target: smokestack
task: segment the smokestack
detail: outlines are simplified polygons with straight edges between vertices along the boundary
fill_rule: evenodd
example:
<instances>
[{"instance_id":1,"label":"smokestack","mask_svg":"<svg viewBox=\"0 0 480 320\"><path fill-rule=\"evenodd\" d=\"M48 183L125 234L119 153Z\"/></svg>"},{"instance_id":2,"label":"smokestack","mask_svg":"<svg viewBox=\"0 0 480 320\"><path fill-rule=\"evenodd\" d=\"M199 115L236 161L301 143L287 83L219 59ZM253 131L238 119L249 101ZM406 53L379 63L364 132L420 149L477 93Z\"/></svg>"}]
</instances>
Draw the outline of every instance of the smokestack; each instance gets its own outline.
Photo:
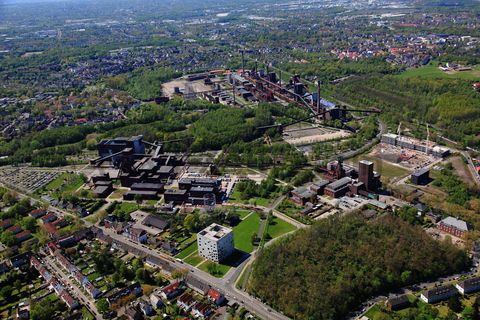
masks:
<instances>
[{"instance_id":1,"label":"smokestack","mask_svg":"<svg viewBox=\"0 0 480 320\"><path fill-rule=\"evenodd\" d=\"M320 113L320 108L321 104L320 102L321 96L320 98L321 90L320 88L321 82L319 79L317 82L317 107L316 105L317 109L317 114Z\"/></svg>"}]
</instances>

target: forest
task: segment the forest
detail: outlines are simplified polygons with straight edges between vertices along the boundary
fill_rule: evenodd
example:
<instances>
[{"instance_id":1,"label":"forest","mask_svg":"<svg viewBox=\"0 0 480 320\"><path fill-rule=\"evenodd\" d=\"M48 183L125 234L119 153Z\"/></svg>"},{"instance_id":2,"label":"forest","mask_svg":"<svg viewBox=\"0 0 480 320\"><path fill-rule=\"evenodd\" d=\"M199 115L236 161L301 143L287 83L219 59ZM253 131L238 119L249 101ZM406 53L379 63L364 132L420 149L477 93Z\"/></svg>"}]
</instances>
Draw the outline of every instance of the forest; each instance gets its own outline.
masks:
<instances>
[{"instance_id":1,"label":"forest","mask_svg":"<svg viewBox=\"0 0 480 320\"><path fill-rule=\"evenodd\" d=\"M359 107L369 107L373 106L383 109L382 118L390 127L396 127L400 121L410 122L414 119L421 123L427 123L440 127L448 138L462 143L467 146L476 147L480 146L480 139L477 134L480 130L480 110L478 106L478 93L471 89L471 81L456 79L434 78L430 79L413 77L405 78L390 75L386 76L374 76L351 78L335 88L336 96Z\"/></svg>"},{"instance_id":2,"label":"forest","mask_svg":"<svg viewBox=\"0 0 480 320\"><path fill-rule=\"evenodd\" d=\"M403 286L459 271L464 269L470 264L467 255L447 241L439 242L432 239L419 226L413 226L397 217L386 216L370 221L354 213L341 217L332 217L315 223L312 227L298 232L264 249L254 264L251 278L248 285L249 292L259 297L271 306L296 319L343 319L352 308L372 296Z\"/></svg>"}]
</instances>

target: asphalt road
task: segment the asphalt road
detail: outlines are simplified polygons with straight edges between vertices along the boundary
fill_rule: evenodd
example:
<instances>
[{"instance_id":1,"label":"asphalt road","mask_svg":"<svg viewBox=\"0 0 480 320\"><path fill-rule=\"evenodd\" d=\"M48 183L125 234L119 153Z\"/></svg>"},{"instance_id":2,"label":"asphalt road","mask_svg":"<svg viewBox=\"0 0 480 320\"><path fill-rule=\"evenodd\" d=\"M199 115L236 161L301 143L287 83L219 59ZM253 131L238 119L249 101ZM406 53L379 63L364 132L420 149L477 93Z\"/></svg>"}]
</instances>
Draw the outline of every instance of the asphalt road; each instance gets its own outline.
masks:
<instances>
[{"instance_id":1,"label":"asphalt road","mask_svg":"<svg viewBox=\"0 0 480 320\"><path fill-rule=\"evenodd\" d=\"M289 319L289 318L265 305L259 300L251 296L247 293L236 289L235 284L235 280L239 275L243 266L249 259L245 260L240 266L233 268L222 278L216 278L205 272L185 263L172 260L172 258L158 251L130 240L106 228L100 228L103 232L117 242L126 244L135 248L146 255L153 255L163 260L177 268L184 269L188 269L191 276L202 282L211 286L219 291L224 293L228 300L236 302L255 314L264 319L281 320Z\"/></svg>"},{"instance_id":2,"label":"asphalt road","mask_svg":"<svg viewBox=\"0 0 480 320\"><path fill-rule=\"evenodd\" d=\"M95 317L95 319L103 319L102 315L98 311L95 304L91 299L91 298L85 295L82 290L76 286L74 282L65 274L61 268L57 266L52 257L46 253L42 252L44 253L43 261L47 264L47 266L58 278L62 280L63 283L69 286L69 291L73 292L73 296L77 298L81 304L85 305L89 310Z\"/></svg>"}]
</instances>

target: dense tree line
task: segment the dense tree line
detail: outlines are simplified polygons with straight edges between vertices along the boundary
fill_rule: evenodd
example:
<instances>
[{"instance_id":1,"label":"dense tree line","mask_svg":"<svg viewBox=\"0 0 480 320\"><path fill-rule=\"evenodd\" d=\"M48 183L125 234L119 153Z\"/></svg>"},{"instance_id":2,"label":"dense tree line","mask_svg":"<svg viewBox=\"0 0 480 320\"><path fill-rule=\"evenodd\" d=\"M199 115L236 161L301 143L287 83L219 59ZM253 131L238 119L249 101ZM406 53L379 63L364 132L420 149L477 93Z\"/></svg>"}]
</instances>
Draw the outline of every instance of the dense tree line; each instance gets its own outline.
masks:
<instances>
[{"instance_id":1,"label":"dense tree line","mask_svg":"<svg viewBox=\"0 0 480 320\"><path fill-rule=\"evenodd\" d=\"M420 78L404 78L393 76L370 76L347 80L336 88L338 96L359 107L368 107L375 106L383 109L382 119L391 127L395 128L400 121L410 122L414 119L439 126L444 131L446 136L470 146L480 146L480 138L476 135L480 130L480 110L478 106L478 93L472 90L470 80L435 78L430 79Z\"/></svg>"},{"instance_id":2,"label":"dense tree line","mask_svg":"<svg viewBox=\"0 0 480 320\"><path fill-rule=\"evenodd\" d=\"M113 88L127 91L134 97L141 100L152 100L161 95L161 84L169 80L181 76L181 73L169 68L141 68L136 70L130 75L119 75L106 79L107 85Z\"/></svg>"},{"instance_id":3,"label":"dense tree line","mask_svg":"<svg viewBox=\"0 0 480 320\"><path fill-rule=\"evenodd\" d=\"M468 207L470 199L478 199L478 190L470 190L467 185L464 184L459 177L454 174L453 169L453 165L449 162L441 171L441 175L434 180L433 184L441 188L448 194L447 199L448 202L459 205L464 207Z\"/></svg>"},{"instance_id":4,"label":"dense tree line","mask_svg":"<svg viewBox=\"0 0 480 320\"><path fill-rule=\"evenodd\" d=\"M369 222L359 215L351 214L343 217L334 217L318 222L308 229L303 230L264 249L254 265L253 274L248 287L250 292L260 297L270 305L297 319L341 319L354 307L367 298L385 291L420 281L462 270L470 263L466 254L447 242L439 242L432 239L419 227L415 227L393 216L385 216Z\"/></svg>"},{"instance_id":5,"label":"dense tree line","mask_svg":"<svg viewBox=\"0 0 480 320\"><path fill-rule=\"evenodd\" d=\"M272 124L272 118L270 112L264 108L258 107L255 111L251 110L224 108L219 109L208 113L193 124L189 129L195 138L192 147L192 151L219 150L224 146L232 144L238 141L250 141L262 134L256 127Z\"/></svg>"}]
</instances>

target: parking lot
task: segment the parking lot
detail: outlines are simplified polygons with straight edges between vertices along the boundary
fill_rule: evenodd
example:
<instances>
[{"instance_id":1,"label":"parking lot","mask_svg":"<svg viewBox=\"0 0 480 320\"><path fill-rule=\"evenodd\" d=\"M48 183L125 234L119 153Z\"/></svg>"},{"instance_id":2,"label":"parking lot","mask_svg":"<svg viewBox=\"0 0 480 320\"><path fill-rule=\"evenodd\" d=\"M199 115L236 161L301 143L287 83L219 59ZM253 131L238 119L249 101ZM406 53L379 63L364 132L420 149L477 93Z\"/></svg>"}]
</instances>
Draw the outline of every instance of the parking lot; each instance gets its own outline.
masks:
<instances>
[{"instance_id":1,"label":"parking lot","mask_svg":"<svg viewBox=\"0 0 480 320\"><path fill-rule=\"evenodd\" d=\"M11 187L27 193L32 193L36 190L46 185L55 179L60 175L60 172L54 171L40 170L36 170L25 168L0 168L0 182Z\"/></svg>"}]
</instances>

